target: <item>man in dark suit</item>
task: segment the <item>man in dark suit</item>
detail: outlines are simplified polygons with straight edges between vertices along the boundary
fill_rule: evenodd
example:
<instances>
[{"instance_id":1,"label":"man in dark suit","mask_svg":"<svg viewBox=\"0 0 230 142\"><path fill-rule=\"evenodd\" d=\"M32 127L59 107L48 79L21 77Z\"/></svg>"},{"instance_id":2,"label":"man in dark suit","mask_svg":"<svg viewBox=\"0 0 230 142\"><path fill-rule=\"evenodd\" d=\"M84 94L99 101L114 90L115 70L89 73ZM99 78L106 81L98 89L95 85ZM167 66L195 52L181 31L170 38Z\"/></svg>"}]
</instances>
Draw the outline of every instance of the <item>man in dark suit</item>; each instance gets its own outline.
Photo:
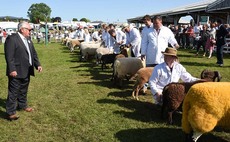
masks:
<instances>
[{"instance_id":1,"label":"man in dark suit","mask_svg":"<svg viewBox=\"0 0 230 142\"><path fill-rule=\"evenodd\" d=\"M227 29L226 29L222 23L223 22L219 19L218 21L217 19L217 24L218 28L216 32L216 40L217 52L216 56L217 54L217 63L219 66L223 66L223 46L225 43L225 37L228 33Z\"/></svg>"},{"instance_id":2,"label":"man in dark suit","mask_svg":"<svg viewBox=\"0 0 230 142\"><path fill-rule=\"evenodd\" d=\"M5 58L7 66L6 74L8 77L8 94L6 104L6 112L8 115L8 119L11 120L16 120L20 117L16 114L16 109L21 109L27 111L25 112L29 112L33 111L33 108L27 106L27 93L30 80L30 75L34 76L34 66L40 73L42 70L42 68L38 58L37 55L36 51L32 42L30 38L30 32L32 28L28 22L23 21L18 24L18 32L7 37L4 47L5 54Z\"/></svg>"}]
</instances>

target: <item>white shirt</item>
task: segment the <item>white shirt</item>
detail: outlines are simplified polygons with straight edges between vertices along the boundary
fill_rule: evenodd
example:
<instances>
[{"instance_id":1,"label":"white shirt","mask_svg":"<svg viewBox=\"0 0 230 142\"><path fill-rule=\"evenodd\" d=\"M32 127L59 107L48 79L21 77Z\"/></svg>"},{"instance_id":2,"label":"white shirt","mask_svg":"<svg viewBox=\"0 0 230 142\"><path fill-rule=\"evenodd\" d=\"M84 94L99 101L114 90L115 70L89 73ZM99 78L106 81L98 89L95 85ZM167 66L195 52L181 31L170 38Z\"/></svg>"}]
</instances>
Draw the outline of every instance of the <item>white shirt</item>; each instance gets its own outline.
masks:
<instances>
[{"instance_id":1,"label":"white shirt","mask_svg":"<svg viewBox=\"0 0 230 142\"><path fill-rule=\"evenodd\" d=\"M20 33L18 32L19 35L25 45L25 47L26 47L29 59L30 66L31 64L32 66L32 61L31 52L30 51L28 42L29 42L26 37L25 37Z\"/></svg>"},{"instance_id":2,"label":"white shirt","mask_svg":"<svg viewBox=\"0 0 230 142\"><path fill-rule=\"evenodd\" d=\"M179 80L180 79L185 82L190 82L198 80L199 79L194 77L189 73L188 73L184 67L180 64L178 62L174 62L174 63L173 67L172 72L165 62L164 62L160 64L155 66L151 76L149 80L149 84L151 89L152 94L155 95L157 92L162 93L163 88L168 84L172 82L178 82Z\"/></svg>"},{"instance_id":3,"label":"white shirt","mask_svg":"<svg viewBox=\"0 0 230 142\"><path fill-rule=\"evenodd\" d=\"M161 26L159 34L158 33L154 28L150 28L149 30L150 30L147 36L143 36L142 41L141 55L145 55L146 57L146 64L159 64L164 62L164 57L162 53L162 51L166 51L164 50L168 47L168 43L169 43L173 46L176 44L178 44L173 33L168 27L162 26Z\"/></svg>"}]
</instances>

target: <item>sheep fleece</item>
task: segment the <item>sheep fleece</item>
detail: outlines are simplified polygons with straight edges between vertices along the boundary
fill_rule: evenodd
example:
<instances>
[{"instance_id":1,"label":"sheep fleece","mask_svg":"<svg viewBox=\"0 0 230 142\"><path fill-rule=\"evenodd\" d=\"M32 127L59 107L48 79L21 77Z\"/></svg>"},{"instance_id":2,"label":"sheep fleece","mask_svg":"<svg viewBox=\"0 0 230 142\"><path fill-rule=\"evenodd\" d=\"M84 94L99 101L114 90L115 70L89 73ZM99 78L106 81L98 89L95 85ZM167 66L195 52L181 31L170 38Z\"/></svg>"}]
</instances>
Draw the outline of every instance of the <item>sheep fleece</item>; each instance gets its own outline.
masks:
<instances>
[{"instance_id":1,"label":"sheep fleece","mask_svg":"<svg viewBox=\"0 0 230 142\"><path fill-rule=\"evenodd\" d=\"M183 131L186 133L191 133L192 131L203 132L201 133L209 132L214 129L215 126L220 126L224 128L230 128L230 92L229 94L230 83L228 82L208 82L206 83L202 83L193 85L190 89L185 98L183 105L182 126Z\"/></svg>"},{"instance_id":2,"label":"sheep fleece","mask_svg":"<svg viewBox=\"0 0 230 142\"><path fill-rule=\"evenodd\" d=\"M115 68L115 76L116 74L118 78L123 78L128 74L132 76L136 74L136 73L139 69L144 67L144 66L141 60L137 58L131 57L127 58L118 58L115 62L114 64Z\"/></svg>"}]
</instances>

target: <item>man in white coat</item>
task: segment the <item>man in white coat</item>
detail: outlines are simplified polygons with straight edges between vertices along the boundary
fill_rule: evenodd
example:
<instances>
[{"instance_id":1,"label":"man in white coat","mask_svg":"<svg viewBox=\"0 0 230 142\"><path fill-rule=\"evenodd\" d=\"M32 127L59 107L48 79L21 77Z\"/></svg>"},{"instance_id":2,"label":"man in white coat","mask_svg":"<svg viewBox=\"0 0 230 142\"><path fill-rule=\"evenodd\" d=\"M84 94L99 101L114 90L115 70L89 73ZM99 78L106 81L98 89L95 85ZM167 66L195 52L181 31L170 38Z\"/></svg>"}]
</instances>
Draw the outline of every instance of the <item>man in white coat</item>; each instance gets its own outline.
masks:
<instances>
[{"instance_id":1,"label":"man in white coat","mask_svg":"<svg viewBox=\"0 0 230 142\"><path fill-rule=\"evenodd\" d=\"M150 32L153 31L153 23L152 23L150 15L146 15L143 17L143 21L145 25L145 26L142 31L141 36L142 37L141 44L141 49L147 49L148 47L149 42L147 41L148 39L147 37ZM146 64L146 67L150 67L153 65L149 64Z\"/></svg>"},{"instance_id":2,"label":"man in white coat","mask_svg":"<svg viewBox=\"0 0 230 142\"><path fill-rule=\"evenodd\" d=\"M109 30L110 38L110 46L113 47L114 53L116 54L120 54L120 46L126 43L126 37L125 33L120 30L121 29L115 29L117 30L113 29L111 29Z\"/></svg>"},{"instance_id":3,"label":"man in white coat","mask_svg":"<svg viewBox=\"0 0 230 142\"><path fill-rule=\"evenodd\" d=\"M133 27L133 26L126 23L127 24L122 25L124 26L124 29L126 33L126 44L130 49L131 47L131 56L134 57L139 57L141 56L140 52L141 40L141 36L139 30Z\"/></svg>"},{"instance_id":4,"label":"man in white coat","mask_svg":"<svg viewBox=\"0 0 230 142\"><path fill-rule=\"evenodd\" d=\"M169 28L162 25L162 20L161 16L155 16L153 19L153 28L151 28L147 36L143 36L142 43L148 46L142 46L141 51L141 60L146 59L146 64L149 66L154 66L163 62L164 62L164 55L160 52L165 51L165 50L168 46L168 44L172 44L170 45L175 48L179 48L179 46L175 38L173 33Z\"/></svg>"}]
</instances>

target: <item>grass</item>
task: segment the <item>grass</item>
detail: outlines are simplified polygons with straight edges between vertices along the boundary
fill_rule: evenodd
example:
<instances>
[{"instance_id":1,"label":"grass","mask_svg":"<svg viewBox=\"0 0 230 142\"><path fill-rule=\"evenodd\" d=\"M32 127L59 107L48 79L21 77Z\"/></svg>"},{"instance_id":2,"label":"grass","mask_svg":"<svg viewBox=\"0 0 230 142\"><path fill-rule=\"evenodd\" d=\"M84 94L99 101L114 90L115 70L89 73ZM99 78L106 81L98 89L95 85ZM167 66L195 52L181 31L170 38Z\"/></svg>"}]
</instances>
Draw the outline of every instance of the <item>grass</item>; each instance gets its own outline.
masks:
<instances>
[{"instance_id":1,"label":"grass","mask_svg":"<svg viewBox=\"0 0 230 142\"><path fill-rule=\"evenodd\" d=\"M182 142L184 138L181 128L181 114L175 114L175 125L171 126L166 125L166 120L160 120L160 107L154 105L152 97L150 93L144 95L140 95L140 101L133 100L131 96L131 90L134 82L126 82L126 85L121 89L116 88L110 80L112 70L108 69L101 71L100 67L95 65L93 61L89 62L79 62L79 52L77 49L73 54L68 51L67 47L63 46L58 43L50 43L46 48L44 44L35 44L36 49L43 67L43 73L36 73L36 77L31 78L28 95L28 104L36 109L33 113L28 113L21 111L17 112L20 116L19 120L10 122L6 120L5 107L5 103L7 95L7 78L5 75L5 63L3 45L0 45L0 86L1 90L0 95L0 137L0 141L7 142L44 142L48 141L69 142L109 142L113 141L130 142ZM180 61L192 75L198 77L203 69L207 68L211 70L218 70L223 77L221 81L230 81L229 66L230 68L230 56L225 54L224 61L224 67L217 67L215 63L217 58L206 59L201 56L195 57L195 51L189 50L179 49L179 57ZM226 141L230 139L230 133L220 128L202 136L200 141Z\"/></svg>"}]
</instances>

